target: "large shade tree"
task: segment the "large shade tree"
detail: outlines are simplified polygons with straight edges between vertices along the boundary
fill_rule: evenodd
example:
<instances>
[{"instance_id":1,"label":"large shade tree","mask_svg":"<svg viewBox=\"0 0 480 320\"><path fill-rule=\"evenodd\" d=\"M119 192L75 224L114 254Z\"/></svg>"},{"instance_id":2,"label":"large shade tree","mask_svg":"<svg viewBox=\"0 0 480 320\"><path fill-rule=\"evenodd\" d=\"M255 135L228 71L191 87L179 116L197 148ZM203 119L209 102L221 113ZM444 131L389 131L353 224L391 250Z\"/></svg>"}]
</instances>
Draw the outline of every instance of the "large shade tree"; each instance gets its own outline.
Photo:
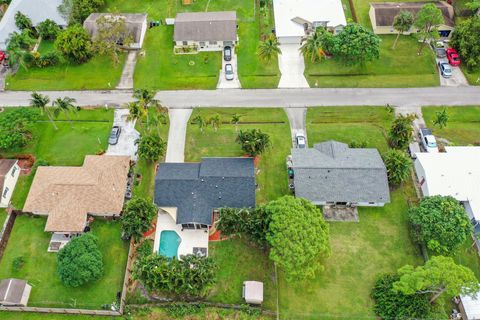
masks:
<instances>
[{"instance_id":1,"label":"large shade tree","mask_svg":"<svg viewBox=\"0 0 480 320\"><path fill-rule=\"evenodd\" d=\"M93 50L102 55L110 56L116 66L119 62L119 56L123 47L127 47L133 42L133 38L128 30L125 19L122 19L116 16L101 15L96 21L97 27L97 31L95 36L93 39Z\"/></svg>"},{"instance_id":2,"label":"large shade tree","mask_svg":"<svg viewBox=\"0 0 480 320\"><path fill-rule=\"evenodd\" d=\"M150 132L142 134L140 138L136 142L138 145L138 153L139 157L144 159L150 162L155 162L159 160L165 153L167 144L163 140L161 137L154 133Z\"/></svg>"},{"instance_id":3,"label":"large shade tree","mask_svg":"<svg viewBox=\"0 0 480 320\"><path fill-rule=\"evenodd\" d=\"M105 3L104 0L63 0L62 4L58 8L61 13L69 22L69 24L82 24L87 17L92 13L97 12L103 7Z\"/></svg>"},{"instance_id":4,"label":"large shade tree","mask_svg":"<svg viewBox=\"0 0 480 320\"><path fill-rule=\"evenodd\" d=\"M415 27L420 30L420 33L422 37L422 42L417 53L420 55L428 40L438 38L438 26L444 22L444 18L441 10L433 3L426 3L417 14L414 24Z\"/></svg>"},{"instance_id":5,"label":"large shade tree","mask_svg":"<svg viewBox=\"0 0 480 320\"><path fill-rule=\"evenodd\" d=\"M260 59L266 62L270 62L278 56L281 52L280 46L279 42L277 38L274 34L270 34L264 41L261 41L257 49L257 54Z\"/></svg>"},{"instance_id":6,"label":"large shade tree","mask_svg":"<svg viewBox=\"0 0 480 320\"><path fill-rule=\"evenodd\" d=\"M400 35L410 30L414 22L414 17L412 13L410 11L402 10L394 17L393 26L393 27L397 32L397 37L396 37L394 42L392 48L395 49Z\"/></svg>"},{"instance_id":7,"label":"large shade tree","mask_svg":"<svg viewBox=\"0 0 480 320\"><path fill-rule=\"evenodd\" d=\"M55 44L55 48L66 58L75 63L81 64L89 60L92 56L92 45L91 40L89 35L84 28L80 25L76 25L69 26L69 27L58 35Z\"/></svg>"},{"instance_id":8,"label":"large shade tree","mask_svg":"<svg viewBox=\"0 0 480 320\"><path fill-rule=\"evenodd\" d=\"M157 212L157 208L153 202L149 199L134 197L127 203L123 211L121 218L122 229L124 233L127 237L133 237L135 242L137 242L142 238L143 234L149 230L152 226L153 220Z\"/></svg>"},{"instance_id":9,"label":"large shade tree","mask_svg":"<svg viewBox=\"0 0 480 320\"><path fill-rule=\"evenodd\" d=\"M379 58L380 54L380 38L370 30L357 23L350 23L335 37L333 54L339 58L345 63L349 65L364 64L365 62L374 60Z\"/></svg>"},{"instance_id":10,"label":"large shade tree","mask_svg":"<svg viewBox=\"0 0 480 320\"><path fill-rule=\"evenodd\" d=\"M480 41L478 41L480 33L480 16L476 15L457 24L453 33L452 38L452 45L458 52L462 58L466 65L469 70L480 70ZM478 1L480 4L480 0Z\"/></svg>"},{"instance_id":11,"label":"large shade tree","mask_svg":"<svg viewBox=\"0 0 480 320\"><path fill-rule=\"evenodd\" d=\"M285 196L267 204L265 208L271 218L266 238L270 248L270 258L282 269L285 274L287 281L301 280L315 277L316 272L323 270L323 266L319 259L329 256L330 252L329 235L329 227L324 220L323 215L319 208L307 200L302 198L296 198L292 196Z\"/></svg>"},{"instance_id":12,"label":"large shade tree","mask_svg":"<svg viewBox=\"0 0 480 320\"><path fill-rule=\"evenodd\" d=\"M409 218L412 224L418 231L420 240L424 241L429 249L437 253L444 254L449 254L453 253L465 242L472 232L472 226L464 209L457 200L450 196L438 196L427 197L423 198L419 206L409 209Z\"/></svg>"}]
</instances>

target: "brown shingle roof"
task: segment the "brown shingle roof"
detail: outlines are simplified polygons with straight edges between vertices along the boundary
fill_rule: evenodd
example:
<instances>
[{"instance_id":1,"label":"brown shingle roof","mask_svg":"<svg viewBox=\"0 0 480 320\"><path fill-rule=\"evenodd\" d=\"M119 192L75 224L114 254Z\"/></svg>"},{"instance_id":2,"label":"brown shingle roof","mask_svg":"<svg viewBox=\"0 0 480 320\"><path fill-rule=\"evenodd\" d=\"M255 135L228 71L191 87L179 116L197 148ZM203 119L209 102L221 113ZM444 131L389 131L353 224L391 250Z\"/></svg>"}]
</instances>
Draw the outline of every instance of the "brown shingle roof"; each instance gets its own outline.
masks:
<instances>
[{"instance_id":1,"label":"brown shingle roof","mask_svg":"<svg viewBox=\"0 0 480 320\"><path fill-rule=\"evenodd\" d=\"M24 207L24 211L48 215L45 231L58 232L80 232L84 230L87 214L106 215L110 216L121 212L123 205L129 167L129 156L98 156L88 155L82 167L39 167L37 171Z\"/></svg>"},{"instance_id":2,"label":"brown shingle roof","mask_svg":"<svg viewBox=\"0 0 480 320\"><path fill-rule=\"evenodd\" d=\"M454 23L453 19L454 11L452 6L445 2L380 2L376 3L370 3L371 7L373 7L375 11L375 18L377 26L393 26L394 17L401 11L408 11L414 14L414 17L418 13L425 4L430 3L434 4L442 11L446 25L454 27Z\"/></svg>"},{"instance_id":3,"label":"brown shingle roof","mask_svg":"<svg viewBox=\"0 0 480 320\"><path fill-rule=\"evenodd\" d=\"M236 41L237 37L236 11L222 11L220 12L204 12L178 13L175 19L174 30L174 41Z\"/></svg>"},{"instance_id":4,"label":"brown shingle roof","mask_svg":"<svg viewBox=\"0 0 480 320\"><path fill-rule=\"evenodd\" d=\"M5 179L5 177L14 165L16 164L17 160L13 159L0 159L0 191L3 190L4 183Z\"/></svg>"}]
</instances>

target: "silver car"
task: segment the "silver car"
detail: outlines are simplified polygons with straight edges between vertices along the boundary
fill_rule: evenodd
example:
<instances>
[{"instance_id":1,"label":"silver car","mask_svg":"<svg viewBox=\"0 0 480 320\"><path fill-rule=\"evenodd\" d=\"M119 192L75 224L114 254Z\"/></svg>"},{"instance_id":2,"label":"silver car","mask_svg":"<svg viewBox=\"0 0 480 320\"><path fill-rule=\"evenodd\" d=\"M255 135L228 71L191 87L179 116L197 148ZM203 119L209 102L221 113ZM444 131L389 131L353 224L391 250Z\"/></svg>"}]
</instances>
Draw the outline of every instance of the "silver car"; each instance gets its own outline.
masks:
<instances>
[{"instance_id":1,"label":"silver car","mask_svg":"<svg viewBox=\"0 0 480 320\"><path fill-rule=\"evenodd\" d=\"M225 67L225 79L230 81L233 80L234 80L234 75L233 68L231 64L226 64Z\"/></svg>"},{"instance_id":2,"label":"silver car","mask_svg":"<svg viewBox=\"0 0 480 320\"><path fill-rule=\"evenodd\" d=\"M114 145L118 143L119 138L121 131L121 127L117 126L113 126L112 130L109 137L108 142L110 145Z\"/></svg>"},{"instance_id":3,"label":"silver car","mask_svg":"<svg viewBox=\"0 0 480 320\"><path fill-rule=\"evenodd\" d=\"M450 78L452 75L452 69L448 62L444 61L440 61L439 63L438 61L438 67L442 76L445 78Z\"/></svg>"}]
</instances>

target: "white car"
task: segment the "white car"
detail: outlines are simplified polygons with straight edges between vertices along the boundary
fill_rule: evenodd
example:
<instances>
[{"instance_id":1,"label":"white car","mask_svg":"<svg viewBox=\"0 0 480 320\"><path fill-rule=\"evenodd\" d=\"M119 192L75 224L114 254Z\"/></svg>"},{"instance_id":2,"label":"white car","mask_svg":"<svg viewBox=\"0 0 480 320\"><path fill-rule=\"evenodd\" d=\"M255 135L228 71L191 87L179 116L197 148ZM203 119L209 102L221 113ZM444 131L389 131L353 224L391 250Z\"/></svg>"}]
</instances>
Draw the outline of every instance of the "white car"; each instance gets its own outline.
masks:
<instances>
[{"instance_id":1,"label":"white car","mask_svg":"<svg viewBox=\"0 0 480 320\"><path fill-rule=\"evenodd\" d=\"M421 142L424 148L427 152L435 153L439 153L438 148L435 137L430 129L426 128L421 128L420 130L420 134Z\"/></svg>"},{"instance_id":2,"label":"white car","mask_svg":"<svg viewBox=\"0 0 480 320\"><path fill-rule=\"evenodd\" d=\"M300 131L295 134L295 137L297 148L306 148L306 139L304 133Z\"/></svg>"},{"instance_id":3,"label":"white car","mask_svg":"<svg viewBox=\"0 0 480 320\"><path fill-rule=\"evenodd\" d=\"M229 81L234 80L234 75L233 68L231 64L226 64L225 67L225 79Z\"/></svg>"}]
</instances>

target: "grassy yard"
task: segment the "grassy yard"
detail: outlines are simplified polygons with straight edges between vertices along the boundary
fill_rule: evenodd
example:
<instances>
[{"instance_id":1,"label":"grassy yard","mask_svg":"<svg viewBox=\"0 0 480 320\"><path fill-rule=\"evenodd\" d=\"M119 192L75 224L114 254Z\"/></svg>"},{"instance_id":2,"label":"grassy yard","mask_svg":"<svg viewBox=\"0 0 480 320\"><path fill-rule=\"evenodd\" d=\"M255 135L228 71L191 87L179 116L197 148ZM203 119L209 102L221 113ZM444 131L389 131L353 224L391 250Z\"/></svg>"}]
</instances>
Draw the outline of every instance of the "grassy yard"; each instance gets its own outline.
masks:
<instances>
[{"instance_id":1,"label":"grassy yard","mask_svg":"<svg viewBox=\"0 0 480 320\"><path fill-rule=\"evenodd\" d=\"M210 242L209 247L209 254L217 263L219 267L217 274L217 283L207 300L222 303L241 304L245 302L241 297L243 281L249 280L260 281L264 283L264 301L262 306L270 310L275 310L276 306L276 287L273 279L275 278L273 264L268 258L266 254L258 248L251 245L246 241L239 238L235 238L219 242Z\"/></svg>"},{"instance_id":2,"label":"grassy yard","mask_svg":"<svg viewBox=\"0 0 480 320\"><path fill-rule=\"evenodd\" d=\"M356 11L357 17L359 21L358 22L364 26L370 28L368 29L372 29L370 20L369 16L370 2L383 2L379 0L368 1L370 0L353 0L353 3ZM417 0L392 0L392 2L414 2Z\"/></svg>"},{"instance_id":3,"label":"grassy yard","mask_svg":"<svg viewBox=\"0 0 480 320\"><path fill-rule=\"evenodd\" d=\"M416 87L439 86L439 79L432 50L425 49L420 57L417 55L418 43L413 37L405 36L401 37L395 50L391 49L395 36L386 35L381 37L380 54L380 59L369 62L362 66L346 66L336 59L330 59L321 61L316 63L306 60L305 76L311 87Z\"/></svg>"},{"instance_id":4,"label":"grassy yard","mask_svg":"<svg viewBox=\"0 0 480 320\"><path fill-rule=\"evenodd\" d=\"M34 125L33 130L34 139L24 148L1 153L1 156L11 158L18 154L33 154L37 160L42 160L47 161L49 165L80 166L83 162L85 155L90 154L94 154L106 150L108 135L112 125L113 119L113 109L95 109L93 110L83 109L78 112L71 115L73 128L69 122L65 120L65 115L60 116L55 122L59 130L55 130L51 123L47 121L45 116ZM26 176L20 176L15 189L12 199L13 205L18 209L22 208L28 194L29 189L33 179L33 174Z\"/></svg>"},{"instance_id":5,"label":"grassy yard","mask_svg":"<svg viewBox=\"0 0 480 320\"><path fill-rule=\"evenodd\" d=\"M1 208L0 209L0 230L1 230L5 221L7 217L7 214L5 209Z\"/></svg>"},{"instance_id":6,"label":"grassy yard","mask_svg":"<svg viewBox=\"0 0 480 320\"><path fill-rule=\"evenodd\" d=\"M422 112L427 126L432 128L434 134L438 137L444 138L456 145L465 145L480 144L480 128L479 124L480 120L480 106L471 107L426 107L422 108ZM434 126L433 122L436 112L441 111L446 108L449 115L449 120L446 127L442 129Z\"/></svg>"},{"instance_id":7,"label":"grassy yard","mask_svg":"<svg viewBox=\"0 0 480 320\"><path fill-rule=\"evenodd\" d=\"M51 234L44 231L46 218L38 217L18 216L16 221L5 252L0 264L0 278L7 278L11 277L25 279L33 286L29 301L29 306L50 307L72 307L94 309L99 309L104 304L112 303L116 298L116 292L121 291L127 256L128 244L120 239L121 232L118 222L109 222L98 219L92 224L92 231L99 239L99 246L103 255L104 267L104 275L100 280L78 288L67 288L61 282L56 272L56 254L47 252L48 245ZM13 260L18 257L22 257L26 260L24 266L19 270L15 271L12 267Z\"/></svg>"},{"instance_id":8,"label":"grassy yard","mask_svg":"<svg viewBox=\"0 0 480 320\"><path fill-rule=\"evenodd\" d=\"M77 90L100 89L111 89L115 87L120 79L126 55L122 54L120 58L120 62L116 67L108 56L95 56L86 63L78 65L65 62L57 66L42 68L38 68L34 67L27 69L20 67L15 75L8 75L6 81L6 89L11 90ZM43 41L39 48L39 52L44 53L54 50L51 42Z\"/></svg>"},{"instance_id":9,"label":"grassy yard","mask_svg":"<svg viewBox=\"0 0 480 320\"><path fill-rule=\"evenodd\" d=\"M385 108L381 107L320 107L316 108L309 108L307 114L307 127L308 141L310 146L316 143L331 139L346 143L357 142L366 142L368 147L372 147L376 148L381 152L387 151L388 147L385 137L387 131L389 130L390 124L393 119L393 114L389 113Z\"/></svg>"},{"instance_id":10,"label":"grassy yard","mask_svg":"<svg viewBox=\"0 0 480 320\"><path fill-rule=\"evenodd\" d=\"M466 67L462 67L462 70L470 85L472 85L479 86L480 84L480 70L478 70L473 72L469 72Z\"/></svg>"},{"instance_id":11,"label":"grassy yard","mask_svg":"<svg viewBox=\"0 0 480 320\"><path fill-rule=\"evenodd\" d=\"M235 141L237 135L235 125L230 123L233 113L241 115L240 123L237 130L243 130L256 128L261 130L269 135L273 146L261 156L258 167L259 171L256 180L259 187L257 194L257 203L267 202L288 193L287 175L285 165L285 158L289 154L291 143L289 124L286 115L282 109L262 109L244 108L240 109L230 108L202 108L193 110L191 119L200 114L207 119L219 113L222 120L222 124L216 133L210 126L202 133L195 124L189 123L187 129L185 162L200 161L202 157L225 156L240 156L244 154L239 145Z\"/></svg>"}]
</instances>

